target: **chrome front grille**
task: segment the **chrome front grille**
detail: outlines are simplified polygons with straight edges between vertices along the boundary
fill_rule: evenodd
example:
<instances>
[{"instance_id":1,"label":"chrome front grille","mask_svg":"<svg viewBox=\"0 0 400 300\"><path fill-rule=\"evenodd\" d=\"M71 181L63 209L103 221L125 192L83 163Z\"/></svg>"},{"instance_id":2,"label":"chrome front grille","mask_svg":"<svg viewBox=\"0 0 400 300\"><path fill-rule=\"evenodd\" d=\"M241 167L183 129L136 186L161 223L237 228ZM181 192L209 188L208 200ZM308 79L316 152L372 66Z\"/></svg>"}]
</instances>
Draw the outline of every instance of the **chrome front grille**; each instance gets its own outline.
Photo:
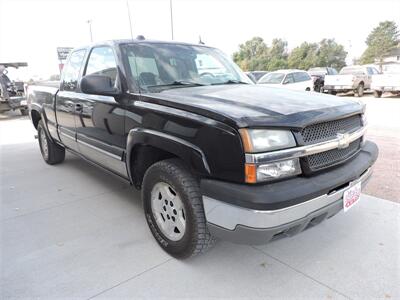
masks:
<instances>
[{"instance_id":1,"label":"chrome front grille","mask_svg":"<svg viewBox=\"0 0 400 300\"><path fill-rule=\"evenodd\" d=\"M342 133L351 132L361 128L362 124L360 115L356 115L347 118L325 122L311 125L304 128L301 132L302 142L306 145L326 141L331 139L336 138L338 133Z\"/></svg>"},{"instance_id":2,"label":"chrome front grille","mask_svg":"<svg viewBox=\"0 0 400 300\"><path fill-rule=\"evenodd\" d=\"M335 165L346 160L354 155L360 148L361 138L360 138L350 143L348 147L343 149L335 149L311 155L303 158L305 165L309 170L313 172Z\"/></svg>"},{"instance_id":3,"label":"chrome front grille","mask_svg":"<svg viewBox=\"0 0 400 300\"><path fill-rule=\"evenodd\" d=\"M338 134L349 133L356 131L362 127L361 115L356 115L347 118L325 122L311 125L304 128L300 133L301 141L299 141L300 144L307 145L318 143L334 139L338 137ZM336 165L348 159L358 152L361 146L362 137L350 143L348 147L340 149L338 148L315 154L304 157L301 159L301 163L304 173L308 174Z\"/></svg>"}]
</instances>

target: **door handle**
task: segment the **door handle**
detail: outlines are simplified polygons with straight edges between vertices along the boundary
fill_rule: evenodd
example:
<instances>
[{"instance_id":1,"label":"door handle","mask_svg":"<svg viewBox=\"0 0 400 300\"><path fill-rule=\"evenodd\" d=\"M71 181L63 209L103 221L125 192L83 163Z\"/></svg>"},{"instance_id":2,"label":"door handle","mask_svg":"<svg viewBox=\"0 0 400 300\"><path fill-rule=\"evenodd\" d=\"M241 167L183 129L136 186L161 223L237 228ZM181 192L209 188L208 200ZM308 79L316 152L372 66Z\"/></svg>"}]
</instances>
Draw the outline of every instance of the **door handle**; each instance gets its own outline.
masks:
<instances>
[{"instance_id":1,"label":"door handle","mask_svg":"<svg viewBox=\"0 0 400 300\"><path fill-rule=\"evenodd\" d=\"M76 112L81 111L82 111L83 107L84 106L80 103L76 103L75 106L75 111L78 111Z\"/></svg>"}]
</instances>

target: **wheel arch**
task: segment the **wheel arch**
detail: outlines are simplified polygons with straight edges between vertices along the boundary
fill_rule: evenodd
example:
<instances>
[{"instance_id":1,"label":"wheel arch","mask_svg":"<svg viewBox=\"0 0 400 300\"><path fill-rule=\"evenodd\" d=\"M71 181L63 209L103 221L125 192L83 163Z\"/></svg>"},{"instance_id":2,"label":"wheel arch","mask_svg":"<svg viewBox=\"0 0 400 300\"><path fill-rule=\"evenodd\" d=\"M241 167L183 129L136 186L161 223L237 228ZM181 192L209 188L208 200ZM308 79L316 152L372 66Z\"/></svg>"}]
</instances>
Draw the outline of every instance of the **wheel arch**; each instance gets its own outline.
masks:
<instances>
[{"instance_id":1,"label":"wheel arch","mask_svg":"<svg viewBox=\"0 0 400 300\"><path fill-rule=\"evenodd\" d=\"M210 169L204 154L200 148L180 138L161 132L153 130L141 128L135 128L129 132L127 141L126 158L126 162L129 179L137 188L141 187L142 181L146 170L153 164L164 159L175 158L181 159L187 166L191 170L197 174L201 174L206 175L210 173Z\"/></svg>"}]
</instances>

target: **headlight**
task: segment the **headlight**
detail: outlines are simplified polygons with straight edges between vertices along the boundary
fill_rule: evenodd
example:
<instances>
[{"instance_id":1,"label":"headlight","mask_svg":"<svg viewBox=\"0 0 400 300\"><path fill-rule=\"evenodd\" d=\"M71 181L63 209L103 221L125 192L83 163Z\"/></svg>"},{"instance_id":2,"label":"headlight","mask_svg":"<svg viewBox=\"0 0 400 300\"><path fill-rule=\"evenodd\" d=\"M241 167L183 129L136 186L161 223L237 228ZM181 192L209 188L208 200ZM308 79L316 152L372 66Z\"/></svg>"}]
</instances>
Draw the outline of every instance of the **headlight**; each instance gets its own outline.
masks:
<instances>
[{"instance_id":1,"label":"headlight","mask_svg":"<svg viewBox=\"0 0 400 300\"><path fill-rule=\"evenodd\" d=\"M293 134L289 131L285 130L265 129L240 129L239 131L241 136L245 152L248 153L253 153L269 151L280 149L288 148L296 146L296 143L294 139Z\"/></svg>"},{"instance_id":2,"label":"headlight","mask_svg":"<svg viewBox=\"0 0 400 300\"><path fill-rule=\"evenodd\" d=\"M295 159L284 160L261 165L251 164L245 164L245 179L247 183L254 183L272 180L281 178L285 177L289 177L301 174L301 169L299 159L295 157Z\"/></svg>"}]
</instances>

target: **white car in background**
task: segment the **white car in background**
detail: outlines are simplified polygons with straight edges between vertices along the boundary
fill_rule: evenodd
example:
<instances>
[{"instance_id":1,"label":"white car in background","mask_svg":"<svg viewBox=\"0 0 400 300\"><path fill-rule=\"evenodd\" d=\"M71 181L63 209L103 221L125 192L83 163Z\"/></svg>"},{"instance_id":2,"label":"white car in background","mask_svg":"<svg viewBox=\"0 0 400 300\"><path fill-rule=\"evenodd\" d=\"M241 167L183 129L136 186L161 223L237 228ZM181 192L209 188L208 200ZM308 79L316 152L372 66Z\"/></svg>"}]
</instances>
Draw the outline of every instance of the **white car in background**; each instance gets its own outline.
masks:
<instances>
[{"instance_id":1,"label":"white car in background","mask_svg":"<svg viewBox=\"0 0 400 300\"><path fill-rule=\"evenodd\" d=\"M280 70L269 73L260 78L257 84L263 84L283 88L294 90L309 91L313 91L313 87L314 83L311 77L307 72L302 70L291 69L289 70Z\"/></svg>"},{"instance_id":2,"label":"white car in background","mask_svg":"<svg viewBox=\"0 0 400 300\"><path fill-rule=\"evenodd\" d=\"M373 76L371 84L371 90L373 90L374 95L376 98L380 98L384 92L389 92L395 95L400 93L400 64L391 64L382 66L383 74Z\"/></svg>"}]
</instances>

